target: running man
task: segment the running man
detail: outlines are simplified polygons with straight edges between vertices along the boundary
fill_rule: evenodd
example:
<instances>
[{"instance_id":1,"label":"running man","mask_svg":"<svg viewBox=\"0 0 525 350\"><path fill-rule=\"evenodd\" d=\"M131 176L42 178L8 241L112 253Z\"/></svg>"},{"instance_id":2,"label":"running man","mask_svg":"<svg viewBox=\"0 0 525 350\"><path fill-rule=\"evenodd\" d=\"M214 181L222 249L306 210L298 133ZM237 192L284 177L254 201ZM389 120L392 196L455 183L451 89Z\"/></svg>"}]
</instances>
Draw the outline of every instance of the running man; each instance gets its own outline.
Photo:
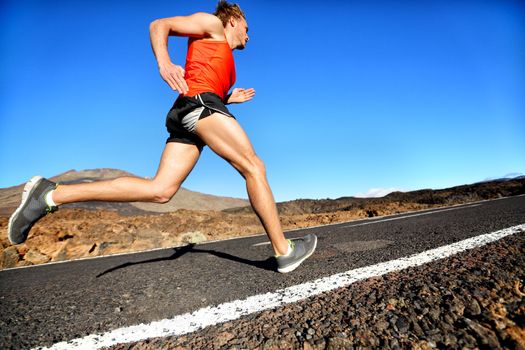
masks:
<instances>
[{"instance_id":1,"label":"running man","mask_svg":"<svg viewBox=\"0 0 525 350\"><path fill-rule=\"evenodd\" d=\"M150 23L150 38L153 51L157 61L160 75L171 88L180 94L166 117L166 125L169 135L154 179L134 177L123 177L112 180L70 185L59 185L39 176L33 177L25 186L20 205L10 218L8 226L8 237L13 244L19 244L25 241L32 226L47 213L55 211L62 204L86 201L106 201L129 202L136 201L166 203L173 197L195 165L205 145L232 165L245 180L250 203L261 222L271 242L277 262L277 270L282 273L293 271L314 252L317 242L316 236L311 234L296 240L287 240L283 234L274 198L267 180L264 164L256 154L248 136L224 104L247 102L254 97L254 89L235 88L228 94L235 81L235 67L232 50L244 49L249 39L245 15L237 4L231 4L220 0L214 14L203 13L159 19ZM172 63L168 51L168 36L188 37L188 49L185 68Z\"/></svg>"}]
</instances>

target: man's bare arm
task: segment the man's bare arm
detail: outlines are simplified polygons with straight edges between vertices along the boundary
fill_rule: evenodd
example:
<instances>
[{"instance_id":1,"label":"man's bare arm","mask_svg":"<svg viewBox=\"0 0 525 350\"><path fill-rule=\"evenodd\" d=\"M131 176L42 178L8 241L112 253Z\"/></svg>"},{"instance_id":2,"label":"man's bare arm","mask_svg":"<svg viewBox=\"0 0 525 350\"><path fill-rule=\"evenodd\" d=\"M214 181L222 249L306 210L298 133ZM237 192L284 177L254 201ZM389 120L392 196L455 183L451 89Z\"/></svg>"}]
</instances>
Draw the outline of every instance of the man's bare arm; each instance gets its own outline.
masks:
<instances>
[{"instance_id":1,"label":"man's bare arm","mask_svg":"<svg viewBox=\"0 0 525 350\"><path fill-rule=\"evenodd\" d=\"M204 38L207 37L213 39L220 40L224 39L224 31L221 20L213 15L205 13L198 13L188 16L180 16L155 20L150 25L150 39L153 51L157 61L159 69L159 73L172 89L184 94L188 91L188 87L184 79L184 70L180 65L176 65L171 62L168 51L168 36L180 36Z\"/></svg>"}]
</instances>

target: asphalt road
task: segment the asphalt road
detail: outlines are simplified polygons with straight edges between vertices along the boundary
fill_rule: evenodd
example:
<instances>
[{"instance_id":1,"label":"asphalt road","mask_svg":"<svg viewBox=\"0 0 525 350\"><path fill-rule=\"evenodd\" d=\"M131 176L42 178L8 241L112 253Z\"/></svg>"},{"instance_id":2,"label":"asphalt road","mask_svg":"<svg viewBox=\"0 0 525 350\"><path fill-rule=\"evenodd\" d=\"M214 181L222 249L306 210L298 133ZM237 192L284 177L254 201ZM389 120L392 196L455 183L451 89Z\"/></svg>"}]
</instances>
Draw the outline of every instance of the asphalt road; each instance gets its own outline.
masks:
<instances>
[{"instance_id":1,"label":"asphalt road","mask_svg":"<svg viewBox=\"0 0 525 350\"><path fill-rule=\"evenodd\" d=\"M252 237L137 254L131 254L0 271L0 349L43 346L121 327L168 318L210 305L214 305L284 288L341 272L403 257L479 235L525 223L525 195L461 206L352 222L294 231L285 233L290 239L314 232L319 239L317 252L294 272L285 275L276 273L271 249L265 236Z\"/></svg>"}]
</instances>

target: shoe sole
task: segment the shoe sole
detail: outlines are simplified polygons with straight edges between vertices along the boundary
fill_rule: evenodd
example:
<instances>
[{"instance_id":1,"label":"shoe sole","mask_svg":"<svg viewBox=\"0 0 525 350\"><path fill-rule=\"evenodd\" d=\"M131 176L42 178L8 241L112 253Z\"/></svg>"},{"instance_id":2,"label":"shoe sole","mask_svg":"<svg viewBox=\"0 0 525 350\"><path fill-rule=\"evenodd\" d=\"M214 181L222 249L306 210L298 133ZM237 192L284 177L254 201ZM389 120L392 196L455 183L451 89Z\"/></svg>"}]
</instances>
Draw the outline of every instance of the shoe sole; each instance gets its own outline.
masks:
<instances>
[{"instance_id":1,"label":"shoe sole","mask_svg":"<svg viewBox=\"0 0 525 350\"><path fill-rule=\"evenodd\" d=\"M21 203L19 206L11 216L8 223L8 238L12 244L19 244L23 242L18 243L14 243L14 240L11 235L12 224L16 219L21 211L24 207L28 199L32 193L35 188L36 188L43 178L42 176L34 176L26 183L23 190Z\"/></svg>"},{"instance_id":2,"label":"shoe sole","mask_svg":"<svg viewBox=\"0 0 525 350\"><path fill-rule=\"evenodd\" d=\"M315 252L317 244L317 236L314 235L315 239L314 245L311 251L300 260L297 262L289 266L282 268L278 268L278 272L283 273L287 273L292 271L296 269L302 262L308 258Z\"/></svg>"}]
</instances>

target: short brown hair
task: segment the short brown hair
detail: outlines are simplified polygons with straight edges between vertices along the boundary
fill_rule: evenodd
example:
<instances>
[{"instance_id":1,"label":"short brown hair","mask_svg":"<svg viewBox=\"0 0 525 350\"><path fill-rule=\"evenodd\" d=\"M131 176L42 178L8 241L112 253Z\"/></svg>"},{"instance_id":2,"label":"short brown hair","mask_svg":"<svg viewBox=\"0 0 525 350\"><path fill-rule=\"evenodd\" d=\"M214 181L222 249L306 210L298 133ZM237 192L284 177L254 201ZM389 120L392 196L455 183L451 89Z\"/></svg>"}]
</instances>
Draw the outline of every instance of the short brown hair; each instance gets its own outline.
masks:
<instances>
[{"instance_id":1,"label":"short brown hair","mask_svg":"<svg viewBox=\"0 0 525 350\"><path fill-rule=\"evenodd\" d=\"M222 22L223 26L225 27L228 21L232 17L242 19L246 19L245 15L238 4L231 4L224 0L220 0L217 5L214 15L218 17Z\"/></svg>"}]
</instances>

